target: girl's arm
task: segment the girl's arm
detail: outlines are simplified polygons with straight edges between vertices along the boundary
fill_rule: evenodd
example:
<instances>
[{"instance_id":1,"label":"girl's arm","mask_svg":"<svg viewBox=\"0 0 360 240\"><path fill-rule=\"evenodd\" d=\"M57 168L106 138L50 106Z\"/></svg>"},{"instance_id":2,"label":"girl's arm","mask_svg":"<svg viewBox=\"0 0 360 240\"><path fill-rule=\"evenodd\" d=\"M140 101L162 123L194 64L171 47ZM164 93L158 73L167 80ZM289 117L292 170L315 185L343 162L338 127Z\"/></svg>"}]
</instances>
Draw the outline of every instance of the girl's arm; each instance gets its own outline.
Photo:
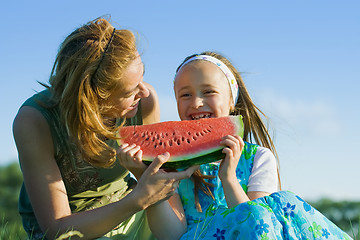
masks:
<instances>
[{"instance_id":1,"label":"girl's arm","mask_svg":"<svg viewBox=\"0 0 360 240\"><path fill-rule=\"evenodd\" d=\"M227 204L229 208L233 207L239 204L250 200L249 198L243 190L236 176L236 168L241 155L242 151L244 147L244 143L240 136L231 136L229 135L224 137L221 143L222 145L226 146L223 151L226 155L222 161L220 165L219 172L219 177L222 183Z\"/></svg>"},{"instance_id":2,"label":"girl's arm","mask_svg":"<svg viewBox=\"0 0 360 240\"><path fill-rule=\"evenodd\" d=\"M154 161L143 173L137 185L133 191L121 200L96 209L72 214L70 209L65 186L59 169L54 158L54 154L53 143L49 127L45 119L40 112L31 107L22 107L14 120L13 129L14 138L18 149L19 158L23 174L25 186L38 222L42 230L49 239L53 239L71 229L76 230L84 234L84 239L93 239L104 235L117 225L137 212L148 207L153 204L164 199L168 199L174 192L174 183L179 180L190 176L192 172L164 173L159 171L160 166L169 158L166 156L160 156L154 159Z\"/></svg>"},{"instance_id":3,"label":"girl's arm","mask_svg":"<svg viewBox=\"0 0 360 240\"><path fill-rule=\"evenodd\" d=\"M180 238L187 230L187 224L182 204L180 198L179 194L175 193L169 200L154 205L150 207L146 210L147 216L149 223L150 229L157 239L162 240L175 240Z\"/></svg>"},{"instance_id":4,"label":"girl's arm","mask_svg":"<svg viewBox=\"0 0 360 240\"><path fill-rule=\"evenodd\" d=\"M251 174L249 178L248 185L248 195L251 200L262 197L267 196L270 194L279 190L279 183L277 163L276 159L273 153L267 148L262 147L258 147L258 149L255 155Z\"/></svg>"}]
</instances>

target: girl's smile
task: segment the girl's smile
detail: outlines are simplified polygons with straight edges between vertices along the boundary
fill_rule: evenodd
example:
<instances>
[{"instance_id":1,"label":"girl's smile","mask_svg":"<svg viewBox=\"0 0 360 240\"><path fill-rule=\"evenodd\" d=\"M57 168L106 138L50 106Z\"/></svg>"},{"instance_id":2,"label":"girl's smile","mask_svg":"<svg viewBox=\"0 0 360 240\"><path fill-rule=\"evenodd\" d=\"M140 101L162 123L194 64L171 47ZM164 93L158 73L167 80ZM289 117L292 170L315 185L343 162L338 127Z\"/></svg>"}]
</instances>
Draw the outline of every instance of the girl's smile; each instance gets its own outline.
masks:
<instances>
[{"instance_id":1,"label":"girl's smile","mask_svg":"<svg viewBox=\"0 0 360 240\"><path fill-rule=\"evenodd\" d=\"M204 112L200 112L196 113L190 114L188 115L190 116L192 120L196 120L202 118L209 118L213 117L213 114L212 113Z\"/></svg>"}]
</instances>

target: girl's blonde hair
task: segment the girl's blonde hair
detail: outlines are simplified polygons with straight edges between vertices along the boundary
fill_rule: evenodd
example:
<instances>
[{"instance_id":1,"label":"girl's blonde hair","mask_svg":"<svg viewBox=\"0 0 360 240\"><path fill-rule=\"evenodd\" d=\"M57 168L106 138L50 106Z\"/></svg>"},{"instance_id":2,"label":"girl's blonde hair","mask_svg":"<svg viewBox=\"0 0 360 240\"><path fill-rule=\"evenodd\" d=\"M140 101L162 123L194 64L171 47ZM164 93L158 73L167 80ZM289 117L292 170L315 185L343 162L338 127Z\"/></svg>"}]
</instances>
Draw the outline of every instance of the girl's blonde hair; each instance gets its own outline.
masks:
<instances>
[{"instance_id":1,"label":"girl's blonde hair","mask_svg":"<svg viewBox=\"0 0 360 240\"><path fill-rule=\"evenodd\" d=\"M104 113L115 108L106 101L114 91L120 87L122 76L125 70L137 56L136 41L134 34L128 30L116 30L110 23L108 19L102 18L98 18L80 27L71 33L64 41L61 45L54 64L49 81L50 86L43 84L52 91L51 107L58 107L60 112L61 119L65 125L71 140L75 142L83 158L91 164L100 167L109 167L116 161L116 151L105 143L105 139L116 139L115 133L117 128L112 124L107 123L103 116Z\"/></svg>"},{"instance_id":2,"label":"girl's blonde hair","mask_svg":"<svg viewBox=\"0 0 360 240\"><path fill-rule=\"evenodd\" d=\"M199 54L195 54L187 57L183 62L177 69L176 72L178 71L187 60L197 55L204 55L211 56L216 58L225 64L231 71L234 75L237 81L239 88L239 96L236 104L235 105L234 109L230 111L230 115L242 115L244 123L244 133L243 140L246 141L258 144L271 150L275 156L277 160L278 164L278 175L279 185L281 189L281 184L279 172L279 164L278 155L275 146L267 128L264 122L261 117L262 116L266 119L268 119L266 115L255 105L251 98L249 94L242 78L240 74L227 58L220 54L215 52L210 51L206 51ZM210 177L201 174L199 170L198 170L193 174L193 178L195 183L195 199L198 198L197 193L197 189L201 189L208 195L213 197L211 192L208 186L212 186L203 180ZM197 202L197 207L199 211L199 206ZM196 61L202 61L200 60L193 60Z\"/></svg>"}]
</instances>

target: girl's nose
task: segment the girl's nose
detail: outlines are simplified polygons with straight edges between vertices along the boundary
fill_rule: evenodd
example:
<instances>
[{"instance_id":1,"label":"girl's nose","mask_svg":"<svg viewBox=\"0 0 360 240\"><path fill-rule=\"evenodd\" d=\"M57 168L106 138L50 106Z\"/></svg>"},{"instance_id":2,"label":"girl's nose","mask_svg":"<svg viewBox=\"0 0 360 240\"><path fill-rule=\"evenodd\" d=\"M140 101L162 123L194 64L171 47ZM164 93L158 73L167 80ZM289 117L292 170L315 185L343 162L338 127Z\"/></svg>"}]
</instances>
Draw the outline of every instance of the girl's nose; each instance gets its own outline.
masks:
<instances>
[{"instance_id":1,"label":"girl's nose","mask_svg":"<svg viewBox=\"0 0 360 240\"><path fill-rule=\"evenodd\" d=\"M139 98L145 98L149 96L150 94L149 90L142 81L140 84L139 82L139 90L138 94L137 94Z\"/></svg>"},{"instance_id":2,"label":"girl's nose","mask_svg":"<svg viewBox=\"0 0 360 240\"><path fill-rule=\"evenodd\" d=\"M195 96L193 100L192 107L196 109L203 106L203 99L200 97Z\"/></svg>"}]
</instances>

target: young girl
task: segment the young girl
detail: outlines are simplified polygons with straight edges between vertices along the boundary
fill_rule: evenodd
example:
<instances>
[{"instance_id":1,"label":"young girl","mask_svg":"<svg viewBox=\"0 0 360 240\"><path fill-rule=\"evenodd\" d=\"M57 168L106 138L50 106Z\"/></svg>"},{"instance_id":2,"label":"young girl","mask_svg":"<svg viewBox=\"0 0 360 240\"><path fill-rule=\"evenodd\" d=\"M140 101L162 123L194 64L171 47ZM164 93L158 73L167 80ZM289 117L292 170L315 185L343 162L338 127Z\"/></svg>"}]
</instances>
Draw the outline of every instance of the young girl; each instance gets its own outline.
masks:
<instances>
[{"instance_id":1,"label":"young girl","mask_svg":"<svg viewBox=\"0 0 360 240\"><path fill-rule=\"evenodd\" d=\"M244 121L244 137L226 136L221 143L225 147L223 151L227 156L220 162L201 165L199 171L195 173L192 179L181 180L178 190L179 195L175 194L172 198L173 211L180 217L171 219L172 214L164 214L169 208L152 212L148 211L148 219L153 233L160 239L294 239L350 239L349 236L299 197L290 192L282 191L278 192L280 185L276 160L276 151L270 136L260 116L261 112L253 103L239 74L226 58L213 52L205 52L200 55L193 55L185 59L177 70L174 84L174 88L180 120L187 120L203 118L212 118L242 114ZM160 213L166 217L163 222L159 217Z\"/></svg>"}]
</instances>

